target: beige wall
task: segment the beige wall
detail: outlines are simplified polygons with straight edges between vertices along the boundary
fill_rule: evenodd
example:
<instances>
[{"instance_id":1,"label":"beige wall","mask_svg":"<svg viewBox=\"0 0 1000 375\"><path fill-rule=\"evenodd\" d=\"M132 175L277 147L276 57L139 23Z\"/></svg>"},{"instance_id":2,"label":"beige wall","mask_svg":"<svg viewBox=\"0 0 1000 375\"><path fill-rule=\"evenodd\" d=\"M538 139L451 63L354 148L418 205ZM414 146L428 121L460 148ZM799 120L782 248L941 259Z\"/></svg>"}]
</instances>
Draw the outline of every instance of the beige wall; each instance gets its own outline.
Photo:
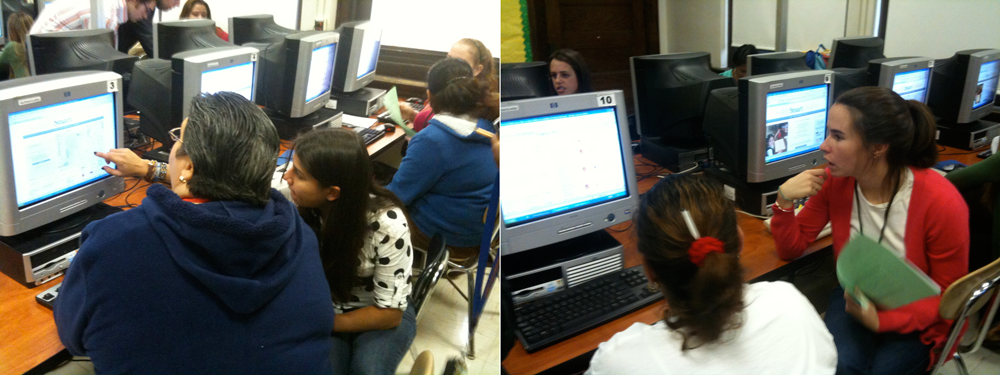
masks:
<instances>
[{"instance_id":1,"label":"beige wall","mask_svg":"<svg viewBox=\"0 0 1000 375\"><path fill-rule=\"evenodd\" d=\"M957 51L966 49L983 48L1000 49L1000 1L994 0L908 0L904 1L892 1L889 7L886 36L885 56L925 56L935 58L949 58Z\"/></svg>"},{"instance_id":2,"label":"beige wall","mask_svg":"<svg viewBox=\"0 0 1000 375\"><path fill-rule=\"evenodd\" d=\"M713 66L721 67L726 65L727 51L725 44L727 21L726 13L727 9L725 0L661 0L660 9L666 10L660 14L661 36L666 35L666 51L661 49L661 53L696 52L710 52Z\"/></svg>"}]
</instances>

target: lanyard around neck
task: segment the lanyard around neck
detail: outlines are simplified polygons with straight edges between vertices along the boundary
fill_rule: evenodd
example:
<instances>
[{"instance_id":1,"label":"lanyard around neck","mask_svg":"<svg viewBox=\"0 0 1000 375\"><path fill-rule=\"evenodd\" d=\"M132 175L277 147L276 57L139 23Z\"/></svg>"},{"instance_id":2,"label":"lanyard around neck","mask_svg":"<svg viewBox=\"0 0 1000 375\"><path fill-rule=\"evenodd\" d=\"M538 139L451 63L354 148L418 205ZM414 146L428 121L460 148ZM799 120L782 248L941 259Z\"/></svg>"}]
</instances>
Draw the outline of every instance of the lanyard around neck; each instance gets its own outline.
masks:
<instances>
[{"instance_id":1,"label":"lanyard around neck","mask_svg":"<svg viewBox=\"0 0 1000 375\"><path fill-rule=\"evenodd\" d=\"M883 225L880 231L878 242L880 244L883 238L885 229L888 223L887 219L889 215L894 198L898 192L899 188L899 182L897 182L896 186L886 208L883 221ZM859 224L859 231L862 236L863 234L863 221L860 215L860 191L858 187L857 180L855 180L855 194L856 208Z\"/></svg>"}]
</instances>

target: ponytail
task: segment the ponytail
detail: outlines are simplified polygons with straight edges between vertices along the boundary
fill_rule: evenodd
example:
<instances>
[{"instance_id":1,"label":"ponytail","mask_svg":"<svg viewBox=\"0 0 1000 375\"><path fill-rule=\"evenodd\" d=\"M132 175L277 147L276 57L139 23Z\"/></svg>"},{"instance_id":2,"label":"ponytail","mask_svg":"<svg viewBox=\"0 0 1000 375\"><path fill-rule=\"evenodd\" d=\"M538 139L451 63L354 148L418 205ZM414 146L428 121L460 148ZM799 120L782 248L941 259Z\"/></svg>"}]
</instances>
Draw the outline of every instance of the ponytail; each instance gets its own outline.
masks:
<instances>
[{"instance_id":1,"label":"ponytail","mask_svg":"<svg viewBox=\"0 0 1000 375\"><path fill-rule=\"evenodd\" d=\"M659 182L643 197L635 219L638 246L644 262L652 273L668 303L669 309L665 312L664 319L668 327L679 332L684 338L681 349L686 351L719 340L725 331L741 326L742 320L740 312L744 309L742 270L739 260L740 243L734 207L726 197L720 184L703 176L689 175L670 175Z\"/></svg>"},{"instance_id":2,"label":"ponytail","mask_svg":"<svg viewBox=\"0 0 1000 375\"><path fill-rule=\"evenodd\" d=\"M938 152L937 145L935 141L936 125L934 118L928 107L924 104L914 100L908 100L907 102L910 115L912 119L914 130L913 140L907 158L909 165L919 168L929 168L937 162Z\"/></svg>"},{"instance_id":3,"label":"ponytail","mask_svg":"<svg viewBox=\"0 0 1000 375\"><path fill-rule=\"evenodd\" d=\"M428 72L428 89L431 95L431 103L434 113L448 113L454 115L466 115L489 120L496 118L493 114L497 112L498 103L494 103L488 87L486 87L473 77L471 68L466 61L456 58L447 58L434 64Z\"/></svg>"}]
</instances>

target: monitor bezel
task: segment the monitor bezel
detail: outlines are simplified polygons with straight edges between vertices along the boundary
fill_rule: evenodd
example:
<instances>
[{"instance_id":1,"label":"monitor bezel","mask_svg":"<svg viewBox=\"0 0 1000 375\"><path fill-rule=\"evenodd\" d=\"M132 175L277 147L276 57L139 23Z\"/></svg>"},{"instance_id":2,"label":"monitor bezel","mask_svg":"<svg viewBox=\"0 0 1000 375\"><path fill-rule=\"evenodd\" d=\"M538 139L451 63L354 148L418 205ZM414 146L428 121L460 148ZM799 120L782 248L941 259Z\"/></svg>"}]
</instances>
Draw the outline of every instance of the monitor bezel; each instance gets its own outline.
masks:
<instances>
[{"instance_id":1,"label":"monitor bezel","mask_svg":"<svg viewBox=\"0 0 1000 375\"><path fill-rule=\"evenodd\" d=\"M259 50L251 47L220 47L195 50L175 54L173 58L172 107L174 114L173 124L178 127L184 119L188 117L190 104L194 97L201 93L202 73L219 69L223 69L248 63L253 63L253 80L251 88L251 101L255 100L257 86L259 82L259 66L258 62Z\"/></svg>"},{"instance_id":2,"label":"monitor bezel","mask_svg":"<svg viewBox=\"0 0 1000 375\"><path fill-rule=\"evenodd\" d=\"M298 118L312 113L322 107L328 102L330 93L333 89L332 79L333 75L332 71L336 69L336 57L339 40L339 34L332 32L322 32L300 37L295 34L286 36L286 43L292 42L297 44L296 70L294 79L292 104L289 116L293 118ZM312 61L313 50L334 44L333 51L329 89L312 99L308 101L306 96L309 80L309 74ZM292 64L286 64L285 70L289 68Z\"/></svg>"},{"instance_id":3,"label":"monitor bezel","mask_svg":"<svg viewBox=\"0 0 1000 375\"><path fill-rule=\"evenodd\" d=\"M576 210L565 211L555 215L509 227L501 220L501 255L509 255L574 238L606 228L630 220L639 200L639 195L629 134L626 109L623 92L618 90L529 99L501 103L500 118L501 133L505 121L601 108L606 106L599 103L600 98L613 97L617 120L620 151L622 156L628 194L626 196ZM503 196L503 185L501 185L501 201Z\"/></svg>"},{"instance_id":4,"label":"monitor bezel","mask_svg":"<svg viewBox=\"0 0 1000 375\"><path fill-rule=\"evenodd\" d=\"M766 182L790 176L826 162L823 152L819 149L769 163L765 163L766 137L766 106L767 94L822 85L827 85L827 112L832 104L834 88L833 77L834 72L829 70L815 70L783 73L776 73L744 78L748 80L747 87L747 111L746 128L739 130L746 133L747 183Z\"/></svg>"},{"instance_id":5,"label":"monitor bezel","mask_svg":"<svg viewBox=\"0 0 1000 375\"><path fill-rule=\"evenodd\" d=\"M346 57L347 64L343 68L344 70L335 69L332 87L345 92L353 92L361 89L367 86L373 80L377 71L378 57L380 55L382 35L383 29L379 27L374 23L369 21L343 24L337 32L342 36L337 48L338 48L337 55L344 59L342 48L349 48L349 53ZM361 51L363 47L364 36L370 32L379 32L378 40L379 47L375 52L376 67L369 73L361 77L357 77L358 67L360 65ZM343 73L344 77L337 77L336 73ZM339 79L343 79L343 85L338 85Z\"/></svg>"},{"instance_id":6,"label":"monitor bezel","mask_svg":"<svg viewBox=\"0 0 1000 375\"><path fill-rule=\"evenodd\" d=\"M170 60L172 56L165 57L161 56L160 49L160 26L167 27L190 26L193 28L196 27L208 27L208 23L210 23L214 34L216 25L213 20L205 19L180 19L176 20L159 22L153 25L153 46L154 58L161 59L165 59ZM173 54L175 55L190 51L185 51L184 52L180 52ZM196 24L205 24L203 25L194 25Z\"/></svg>"},{"instance_id":7,"label":"monitor bezel","mask_svg":"<svg viewBox=\"0 0 1000 375\"><path fill-rule=\"evenodd\" d=\"M931 85L933 81L933 75L934 59L927 57L914 57L908 58L897 59L880 63L879 75L876 82L876 86L892 90L895 78L898 74L928 69L928 81L925 89L925 93L923 103L926 104L930 96L931 89Z\"/></svg>"},{"instance_id":8,"label":"monitor bezel","mask_svg":"<svg viewBox=\"0 0 1000 375\"><path fill-rule=\"evenodd\" d=\"M9 114L92 97L114 92L116 148L123 147L123 105L121 87L121 76L112 72L87 71L59 73L10 81L10 85L0 89L0 143L10 143ZM83 210L123 191L125 178L110 176L61 193L20 208L17 203L13 175L13 156L9 150L0 153L0 191L6 192L0 195L0 236L11 236L20 234ZM18 86L19 81L27 83Z\"/></svg>"},{"instance_id":9,"label":"monitor bezel","mask_svg":"<svg viewBox=\"0 0 1000 375\"><path fill-rule=\"evenodd\" d=\"M984 117L993 111L994 103L989 103L973 110L975 91L978 81L978 77L983 64L1000 60L1000 50L994 49L989 49L976 52L969 55L964 86L962 90L962 96L956 123L969 123Z\"/></svg>"}]
</instances>

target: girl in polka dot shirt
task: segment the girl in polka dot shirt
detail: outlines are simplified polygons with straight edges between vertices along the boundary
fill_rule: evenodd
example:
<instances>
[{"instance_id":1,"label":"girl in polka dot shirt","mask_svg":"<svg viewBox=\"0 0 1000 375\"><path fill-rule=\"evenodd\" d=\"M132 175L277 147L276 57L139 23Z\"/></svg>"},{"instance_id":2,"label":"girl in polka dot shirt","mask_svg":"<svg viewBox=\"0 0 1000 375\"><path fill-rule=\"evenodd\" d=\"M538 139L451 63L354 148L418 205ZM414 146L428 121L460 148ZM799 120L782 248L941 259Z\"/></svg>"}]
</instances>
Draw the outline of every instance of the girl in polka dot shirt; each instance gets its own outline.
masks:
<instances>
[{"instance_id":1,"label":"girl in polka dot shirt","mask_svg":"<svg viewBox=\"0 0 1000 375\"><path fill-rule=\"evenodd\" d=\"M303 218L317 232L321 257L337 315L334 320L334 347L331 355L336 373L392 374L406 353L415 334L415 315L407 300L410 290L412 255L408 218L404 206L393 193L374 183L370 158L364 145L354 132L341 129L325 129L305 133L297 139L291 164L284 177Z\"/></svg>"}]
</instances>

